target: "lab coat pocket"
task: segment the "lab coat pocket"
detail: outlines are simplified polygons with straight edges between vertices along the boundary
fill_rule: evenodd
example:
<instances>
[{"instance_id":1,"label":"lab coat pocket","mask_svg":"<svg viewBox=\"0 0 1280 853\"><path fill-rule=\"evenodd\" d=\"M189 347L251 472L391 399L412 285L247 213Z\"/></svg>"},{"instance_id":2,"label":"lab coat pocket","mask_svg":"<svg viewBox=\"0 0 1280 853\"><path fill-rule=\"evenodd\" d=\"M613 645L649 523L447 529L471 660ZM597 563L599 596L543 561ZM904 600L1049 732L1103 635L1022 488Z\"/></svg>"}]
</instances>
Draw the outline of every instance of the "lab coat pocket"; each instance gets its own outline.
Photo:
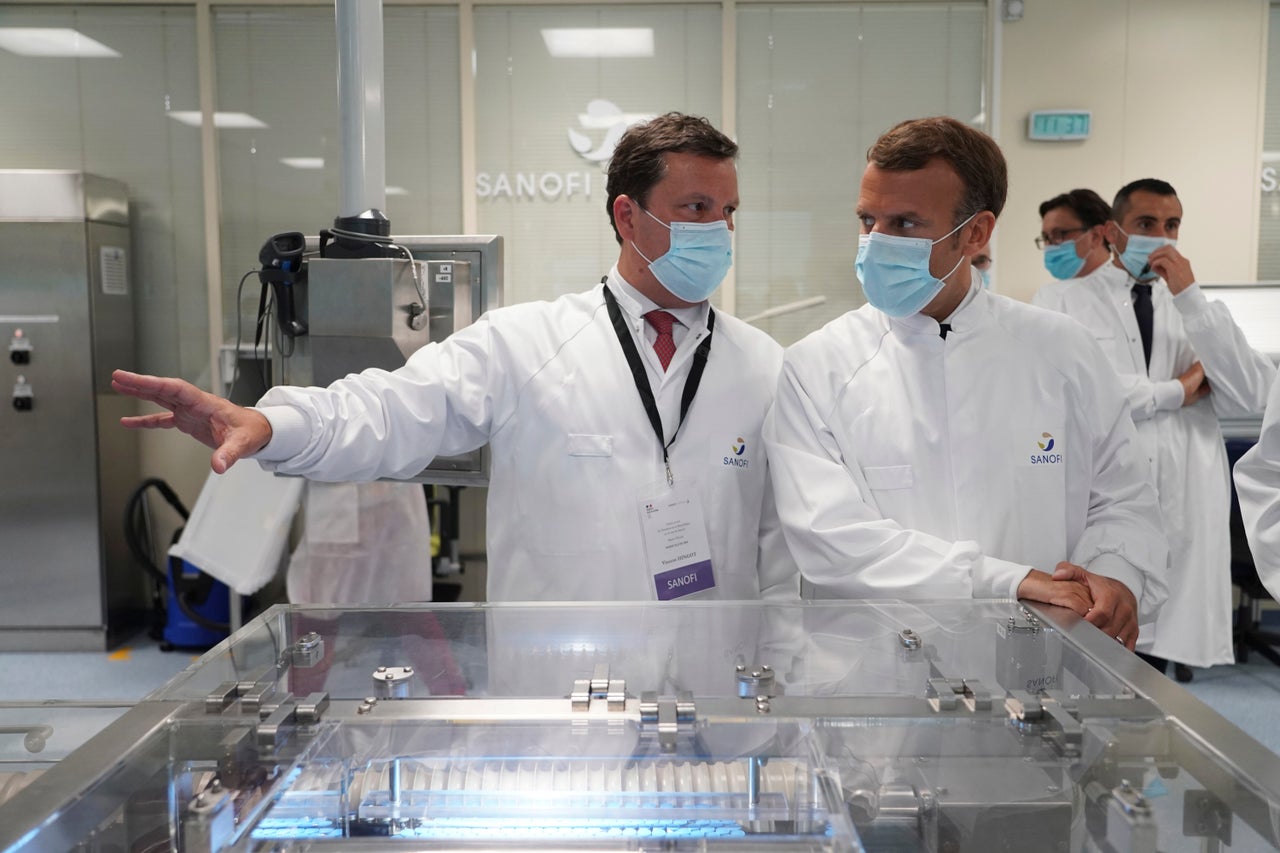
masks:
<instances>
[{"instance_id":1,"label":"lab coat pocket","mask_svg":"<svg viewBox=\"0 0 1280 853\"><path fill-rule=\"evenodd\" d=\"M1095 330L1093 336L1096 343L1103 353L1107 361L1118 369L1120 365L1127 364L1128 357L1126 344L1123 337L1110 332L1100 332Z\"/></svg>"},{"instance_id":2,"label":"lab coat pocket","mask_svg":"<svg viewBox=\"0 0 1280 853\"><path fill-rule=\"evenodd\" d=\"M908 489L914 485L913 467L909 465L899 465L901 466L865 467L863 471L868 486L872 491Z\"/></svg>"},{"instance_id":3,"label":"lab coat pocket","mask_svg":"<svg viewBox=\"0 0 1280 853\"><path fill-rule=\"evenodd\" d=\"M570 456L612 457L613 453L613 435L574 434L568 434L568 452Z\"/></svg>"}]
</instances>

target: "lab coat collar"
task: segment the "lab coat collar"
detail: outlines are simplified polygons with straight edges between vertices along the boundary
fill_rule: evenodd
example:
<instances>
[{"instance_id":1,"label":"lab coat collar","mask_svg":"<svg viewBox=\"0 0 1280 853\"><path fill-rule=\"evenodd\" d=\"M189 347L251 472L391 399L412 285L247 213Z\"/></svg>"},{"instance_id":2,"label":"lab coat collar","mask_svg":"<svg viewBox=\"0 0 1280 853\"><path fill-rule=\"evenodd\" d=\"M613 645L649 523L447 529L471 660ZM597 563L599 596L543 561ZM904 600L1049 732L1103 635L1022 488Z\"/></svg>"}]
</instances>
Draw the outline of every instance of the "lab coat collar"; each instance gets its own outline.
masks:
<instances>
[{"instance_id":1,"label":"lab coat collar","mask_svg":"<svg viewBox=\"0 0 1280 853\"><path fill-rule=\"evenodd\" d=\"M951 334L961 334L974 330L987 315L986 300L982 287L975 281L959 305L945 321L951 324L952 328ZM885 315L892 330L900 337L922 336L936 338L941 344L940 323L922 312L904 318L889 318Z\"/></svg>"},{"instance_id":2,"label":"lab coat collar","mask_svg":"<svg viewBox=\"0 0 1280 853\"><path fill-rule=\"evenodd\" d=\"M643 294L623 278L615 265L609 272L606 282L634 328L638 329L644 315L653 310L664 310L671 314L682 324L691 331L705 329L711 305L706 301L687 308L662 308Z\"/></svg>"}]
</instances>

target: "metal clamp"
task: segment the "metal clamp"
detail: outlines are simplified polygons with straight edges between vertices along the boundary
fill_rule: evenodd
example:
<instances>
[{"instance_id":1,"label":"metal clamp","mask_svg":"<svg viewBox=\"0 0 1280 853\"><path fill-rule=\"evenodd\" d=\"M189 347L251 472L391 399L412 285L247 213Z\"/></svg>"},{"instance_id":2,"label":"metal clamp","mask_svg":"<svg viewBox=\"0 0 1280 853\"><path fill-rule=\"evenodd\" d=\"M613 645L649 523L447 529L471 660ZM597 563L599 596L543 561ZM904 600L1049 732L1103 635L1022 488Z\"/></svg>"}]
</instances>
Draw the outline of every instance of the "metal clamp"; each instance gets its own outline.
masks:
<instances>
[{"instance_id":1,"label":"metal clamp","mask_svg":"<svg viewBox=\"0 0 1280 853\"><path fill-rule=\"evenodd\" d=\"M290 650L292 665L301 668L309 668L315 666L323 659L325 646L323 638L317 632L310 632L300 637Z\"/></svg>"}]
</instances>

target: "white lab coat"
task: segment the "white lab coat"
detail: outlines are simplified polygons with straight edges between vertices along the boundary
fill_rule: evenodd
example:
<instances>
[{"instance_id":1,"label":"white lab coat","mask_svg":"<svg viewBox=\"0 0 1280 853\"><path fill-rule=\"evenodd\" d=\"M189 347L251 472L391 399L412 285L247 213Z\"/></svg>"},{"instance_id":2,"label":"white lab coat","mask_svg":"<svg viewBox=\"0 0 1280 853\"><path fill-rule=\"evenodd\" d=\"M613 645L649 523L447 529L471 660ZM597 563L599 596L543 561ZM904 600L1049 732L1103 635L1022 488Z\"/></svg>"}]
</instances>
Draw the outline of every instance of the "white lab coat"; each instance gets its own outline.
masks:
<instances>
[{"instance_id":1,"label":"white lab coat","mask_svg":"<svg viewBox=\"0 0 1280 853\"><path fill-rule=\"evenodd\" d=\"M417 484L386 482L358 483L331 483L307 481L303 535L290 558L287 574L287 592L290 603L334 604L345 603L389 605L432 601L431 532L423 486Z\"/></svg>"},{"instance_id":2,"label":"white lab coat","mask_svg":"<svg viewBox=\"0 0 1280 853\"><path fill-rule=\"evenodd\" d=\"M273 425L273 439L257 458L270 470L335 481L411 476L436 456L459 454L489 443L492 464L487 509L488 600L643 600L655 598L640 523L640 494L667 479L661 449L645 413L605 305L601 285L587 292L494 310L442 342L426 345L395 372L373 369L338 381L326 389L277 387L258 403ZM795 594L796 579L777 525L760 428L773 396L782 348L765 333L717 311L711 350L698 394L670 452L674 479L694 486L705 519L716 588L698 595L731 600ZM648 354L649 376L669 440L677 427L680 398L697 344L706 334L706 316L684 336L665 375L642 338L641 307L613 270L608 278L633 335Z\"/></svg>"},{"instance_id":3,"label":"white lab coat","mask_svg":"<svg viewBox=\"0 0 1280 853\"><path fill-rule=\"evenodd\" d=\"M1275 381L1272 386L1259 439L1236 463L1234 477L1244 526L1257 572L1262 582L1272 597L1280 600L1280 381Z\"/></svg>"},{"instance_id":4,"label":"white lab coat","mask_svg":"<svg viewBox=\"0 0 1280 853\"><path fill-rule=\"evenodd\" d=\"M953 329L944 341L937 322L923 315L893 321L870 305L846 314L787 349L775 405L764 429L780 514L790 551L817 596L920 598L1011 598L1031 567L1050 572L1064 559L1125 583L1137 597L1142 621L1149 621L1165 596L1162 574L1167 555L1156 502L1123 397L1101 354L1076 323L974 287L950 320Z\"/></svg>"},{"instance_id":5,"label":"white lab coat","mask_svg":"<svg viewBox=\"0 0 1280 853\"><path fill-rule=\"evenodd\" d=\"M1132 277L1109 262L1088 276L1053 285L1035 296L1035 303L1071 316L1087 327L1120 377L1159 496L1170 548L1169 597L1161 613L1153 637L1142 637L1138 650L1194 666L1233 663L1229 525L1229 471L1218 416L1249 416L1262 411L1275 370L1267 358L1250 348L1225 305L1208 299L1195 284L1174 298L1162 280L1153 287L1153 333L1150 369L1146 369L1141 339L1131 301ZM1209 397L1183 408L1184 391L1176 378L1198 360L1202 362L1211 390Z\"/></svg>"}]
</instances>

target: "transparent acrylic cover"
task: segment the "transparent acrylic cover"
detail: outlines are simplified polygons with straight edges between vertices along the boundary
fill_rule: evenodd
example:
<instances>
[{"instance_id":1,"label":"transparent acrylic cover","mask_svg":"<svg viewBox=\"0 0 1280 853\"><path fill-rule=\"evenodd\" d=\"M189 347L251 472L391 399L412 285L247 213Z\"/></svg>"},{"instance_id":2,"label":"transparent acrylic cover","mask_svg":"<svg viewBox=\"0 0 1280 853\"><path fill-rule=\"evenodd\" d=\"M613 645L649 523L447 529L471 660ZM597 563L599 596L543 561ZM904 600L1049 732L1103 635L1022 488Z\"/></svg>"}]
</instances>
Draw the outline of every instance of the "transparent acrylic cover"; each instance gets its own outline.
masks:
<instances>
[{"instance_id":1,"label":"transparent acrylic cover","mask_svg":"<svg viewBox=\"0 0 1280 853\"><path fill-rule=\"evenodd\" d=\"M1131 851L1274 850L1280 839L1280 759L1086 623L1057 609L1028 610L1011 601L881 602L437 606L381 609L277 608L260 617L45 775L38 799L29 787L0 808L0 850L68 850L89 840L123 849L241 850L366 849L373 844L410 842L434 848L740 848L939 851Z\"/></svg>"}]
</instances>

